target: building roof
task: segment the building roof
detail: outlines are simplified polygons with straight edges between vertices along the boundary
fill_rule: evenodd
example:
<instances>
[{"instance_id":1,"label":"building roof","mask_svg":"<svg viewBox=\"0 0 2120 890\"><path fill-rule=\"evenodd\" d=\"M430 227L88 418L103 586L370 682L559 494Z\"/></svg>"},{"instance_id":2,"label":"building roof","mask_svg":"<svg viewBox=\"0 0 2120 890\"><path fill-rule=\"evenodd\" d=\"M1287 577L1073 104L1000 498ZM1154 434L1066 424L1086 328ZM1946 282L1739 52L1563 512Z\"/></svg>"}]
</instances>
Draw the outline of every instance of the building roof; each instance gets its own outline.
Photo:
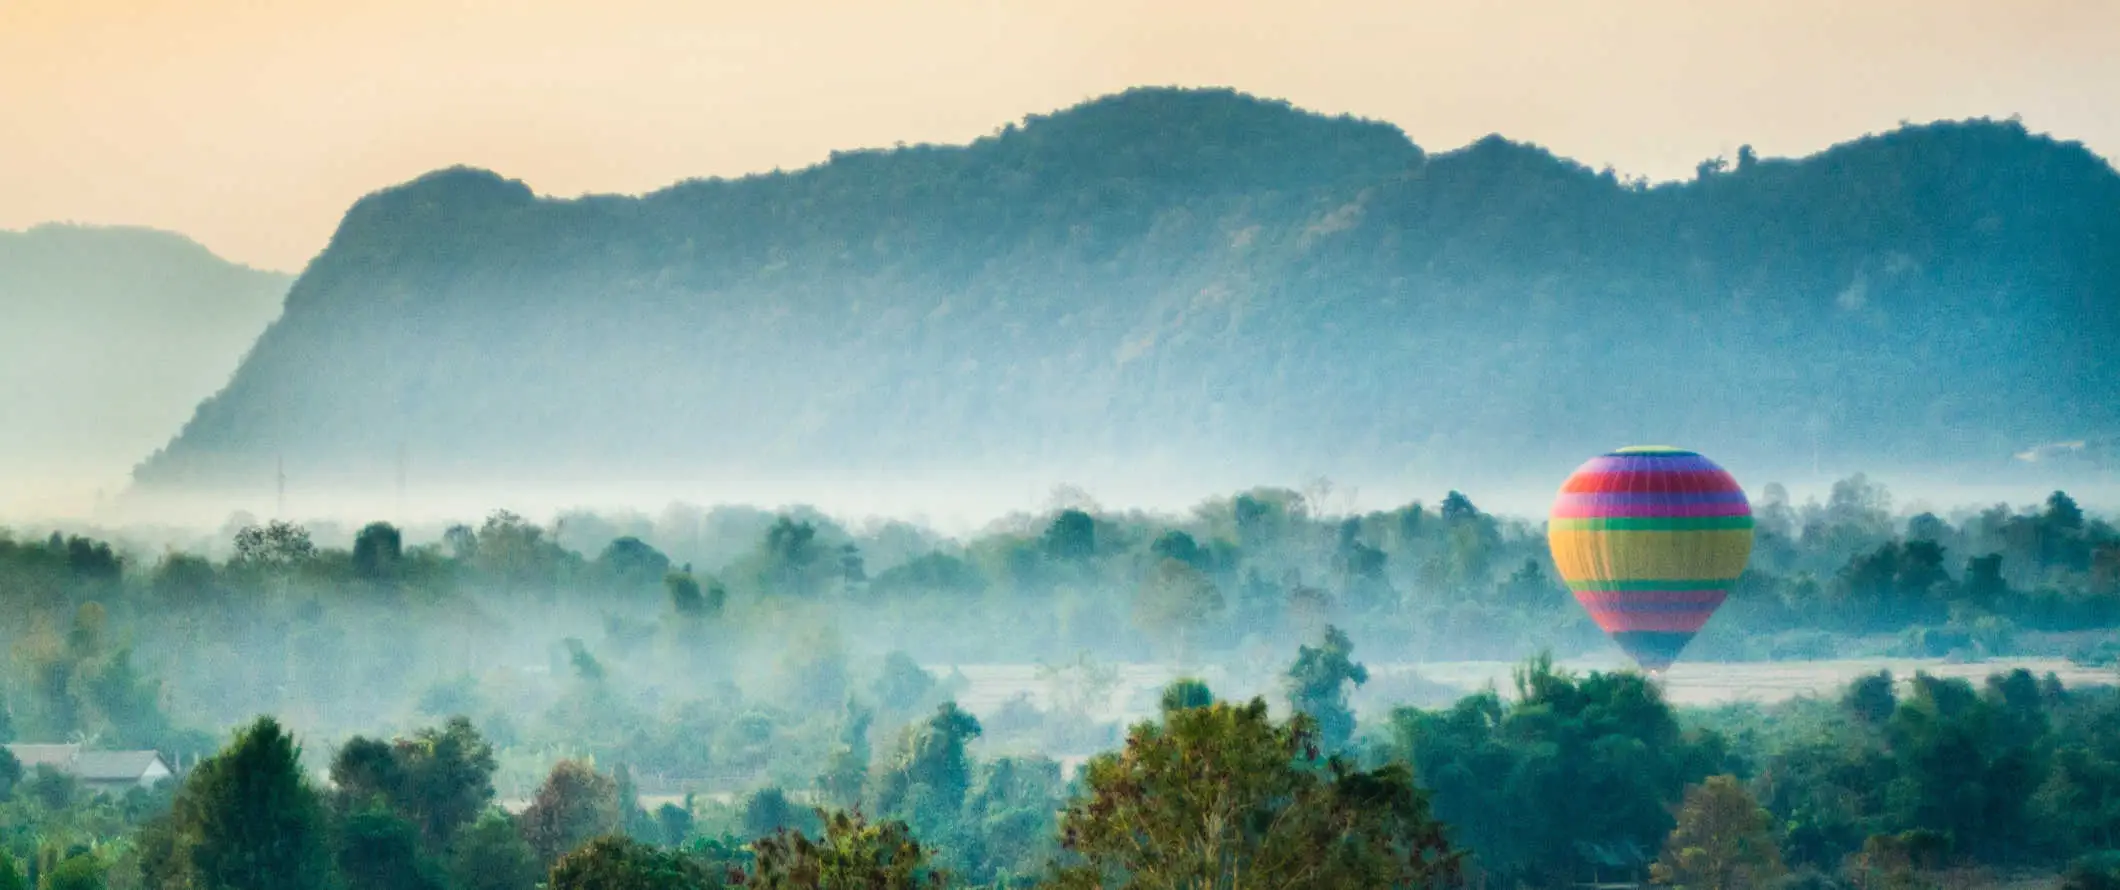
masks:
<instances>
[{"instance_id":1,"label":"building roof","mask_svg":"<svg viewBox=\"0 0 2120 890\"><path fill-rule=\"evenodd\" d=\"M79 746L72 744L9 744L4 746L21 765L26 773L41 765L64 771L68 769L79 752Z\"/></svg>"},{"instance_id":2,"label":"building roof","mask_svg":"<svg viewBox=\"0 0 2120 890\"><path fill-rule=\"evenodd\" d=\"M74 762L73 773L85 781L136 781L144 777L152 768L162 763L158 753L151 750L111 751L82 752Z\"/></svg>"},{"instance_id":3,"label":"building roof","mask_svg":"<svg viewBox=\"0 0 2120 890\"><path fill-rule=\"evenodd\" d=\"M4 747L22 764L26 772L44 765L89 782L131 782L140 780L158 764L166 774L169 770L156 751L149 750L123 751L84 751L77 744L9 744Z\"/></svg>"}]
</instances>

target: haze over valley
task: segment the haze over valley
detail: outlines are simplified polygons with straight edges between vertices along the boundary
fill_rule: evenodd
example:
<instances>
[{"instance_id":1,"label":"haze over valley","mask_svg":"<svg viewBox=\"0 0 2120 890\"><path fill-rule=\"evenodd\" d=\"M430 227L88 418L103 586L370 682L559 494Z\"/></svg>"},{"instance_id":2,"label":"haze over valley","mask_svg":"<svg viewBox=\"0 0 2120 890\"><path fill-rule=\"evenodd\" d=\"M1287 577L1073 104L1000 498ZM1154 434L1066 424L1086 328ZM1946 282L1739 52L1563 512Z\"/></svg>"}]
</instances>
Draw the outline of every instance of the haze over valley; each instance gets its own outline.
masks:
<instances>
[{"instance_id":1,"label":"haze over valley","mask_svg":"<svg viewBox=\"0 0 2120 890\"><path fill-rule=\"evenodd\" d=\"M286 311L167 441L144 453L122 504L183 516L278 508L283 471L305 516L395 515L405 498L464 511L501 500L547 512L575 504L657 509L670 501L823 504L854 515L929 512L971 523L1037 504L1054 484L1074 484L1115 502L1173 510L1260 481L1294 485L1321 476L1384 503L1432 495L1438 486L1488 492L1527 514L1581 455L1643 439L1672 439L1720 456L1751 486L1782 481L1819 495L1833 478L1864 471L1929 499L1988 500L1999 483L2110 498L2120 370L2112 354L2120 253L2120 173L2083 148L1998 121L1940 122L1857 139L1805 159L1711 158L1695 180L1648 187L1497 137L1431 158L1390 125L1320 115L1231 91L1141 89L1027 120L971 145L850 152L806 171L680 184L643 197L536 198L524 184L476 169L443 170L363 198L288 292ZM2070 441L2088 448L2019 457L2035 447Z\"/></svg>"},{"instance_id":2,"label":"haze over valley","mask_svg":"<svg viewBox=\"0 0 2120 890\"><path fill-rule=\"evenodd\" d=\"M1269 890L2115 890L2120 880L2120 181L2114 164L2120 13L2059 3L1708 7L1654 0L1588 7L1389 5L842 4L835 11L716 3L155 5L35 0L1 5L0 240L0 890Z\"/></svg>"}]
</instances>

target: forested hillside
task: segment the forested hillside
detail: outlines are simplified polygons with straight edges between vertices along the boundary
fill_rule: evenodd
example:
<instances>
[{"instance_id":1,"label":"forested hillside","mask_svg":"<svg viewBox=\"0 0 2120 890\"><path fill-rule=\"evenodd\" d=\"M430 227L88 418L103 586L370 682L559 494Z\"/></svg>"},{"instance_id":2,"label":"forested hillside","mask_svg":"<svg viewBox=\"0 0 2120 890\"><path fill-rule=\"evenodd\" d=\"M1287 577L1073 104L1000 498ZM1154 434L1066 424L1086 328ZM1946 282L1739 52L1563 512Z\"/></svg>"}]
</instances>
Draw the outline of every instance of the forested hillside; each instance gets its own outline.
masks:
<instances>
[{"instance_id":1,"label":"forested hillside","mask_svg":"<svg viewBox=\"0 0 2120 890\"><path fill-rule=\"evenodd\" d=\"M387 486L401 445L428 480L491 484L861 475L1073 479L1131 466L1273 478L1320 472L1355 480L1422 470L1474 487L1523 473L1560 474L1586 455L1633 441L1675 442L1713 454L1748 479L1835 458L1958 479L1990 473L2028 445L2120 431L2120 173L2079 145L2029 133L2015 122L1944 122L1864 137L1802 159L1737 158L1704 164L1697 180L1651 187L1497 137L1433 157L1389 125L1319 115L1226 91L1139 89L1012 125L969 145L849 152L805 171L683 183L643 197L537 198L527 185L478 169L443 170L358 201L234 379L135 473L144 492L268 487L276 457L310 487Z\"/></svg>"},{"instance_id":2,"label":"forested hillside","mask_svg":"<svg viewBox=\"0 0 2120 890\"><path fill-rule=\"evenodd\" d=\"M292 276L229 263L184 236L149 229L48 225L21 232L0 231L0 457L17 475L0 495L0 515L83 508L99 487L117 492L142 454L164 442L202 400L225 385L250 346L278 312Z\"/></svg>"}]
</instances>

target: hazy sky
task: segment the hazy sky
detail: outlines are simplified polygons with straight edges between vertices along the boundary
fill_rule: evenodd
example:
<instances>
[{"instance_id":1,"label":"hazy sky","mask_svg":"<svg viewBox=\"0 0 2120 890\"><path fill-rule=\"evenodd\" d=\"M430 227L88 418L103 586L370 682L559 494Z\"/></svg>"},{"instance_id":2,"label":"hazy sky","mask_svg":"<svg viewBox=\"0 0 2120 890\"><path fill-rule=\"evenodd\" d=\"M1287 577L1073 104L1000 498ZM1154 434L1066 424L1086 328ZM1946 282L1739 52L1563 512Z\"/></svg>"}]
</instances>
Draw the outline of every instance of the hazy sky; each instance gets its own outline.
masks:
<instances>
[{"instance_id":1,"label":"hazy sky","mask_svg":"<svg viewBox=\"0 0 2120 890\"><path fill-rule=\"evenodd\" d=\"M1390 120L1431 151L1457 147L1493 131L1539 143L1586 163L1662 178L1689 174L1694 162L1750 142L1764 155L1801 154L1906 120L2021 114L2028 126L2120 156L2120 3L2113 0L1859 0L1783 2L1317 2L735 2L620 0L560 4L491 0L0 0L0 229L58 220L149 225L183 232L237 261L295 271L322 247L346 206L364 193L452 163L489 167L551 195L646 191L686 177L807 166L837 148L970 140L1007 122L1142 83L1230 86L1313 109Z\"/></svg>"}]
</instances>

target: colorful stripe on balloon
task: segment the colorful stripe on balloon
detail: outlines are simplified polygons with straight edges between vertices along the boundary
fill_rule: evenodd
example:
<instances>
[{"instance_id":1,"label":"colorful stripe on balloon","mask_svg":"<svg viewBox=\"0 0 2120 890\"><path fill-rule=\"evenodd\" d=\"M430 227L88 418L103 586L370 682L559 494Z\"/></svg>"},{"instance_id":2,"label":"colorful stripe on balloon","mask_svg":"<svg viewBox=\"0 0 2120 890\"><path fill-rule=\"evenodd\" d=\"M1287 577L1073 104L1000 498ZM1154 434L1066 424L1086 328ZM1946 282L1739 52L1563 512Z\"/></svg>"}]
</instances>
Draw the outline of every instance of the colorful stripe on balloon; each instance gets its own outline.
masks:
<instances>
[{"instance_id":1,"label":"colorful stripe on balloon","mask_svg":"<svg viewBox=\"0 0 2120 890\"><path fill-rule=\"evenodd\" d=\"M1679 448L1627 448L1590 459L1563 483L1549 517L1548 536L1557 569L1584 609L1636 662L1653 671L1668 667L1723 602L1747 563L1753 542L1753 520L1747 498L1733 477L1707 458Z\"/></svg>"}]
</instances>

